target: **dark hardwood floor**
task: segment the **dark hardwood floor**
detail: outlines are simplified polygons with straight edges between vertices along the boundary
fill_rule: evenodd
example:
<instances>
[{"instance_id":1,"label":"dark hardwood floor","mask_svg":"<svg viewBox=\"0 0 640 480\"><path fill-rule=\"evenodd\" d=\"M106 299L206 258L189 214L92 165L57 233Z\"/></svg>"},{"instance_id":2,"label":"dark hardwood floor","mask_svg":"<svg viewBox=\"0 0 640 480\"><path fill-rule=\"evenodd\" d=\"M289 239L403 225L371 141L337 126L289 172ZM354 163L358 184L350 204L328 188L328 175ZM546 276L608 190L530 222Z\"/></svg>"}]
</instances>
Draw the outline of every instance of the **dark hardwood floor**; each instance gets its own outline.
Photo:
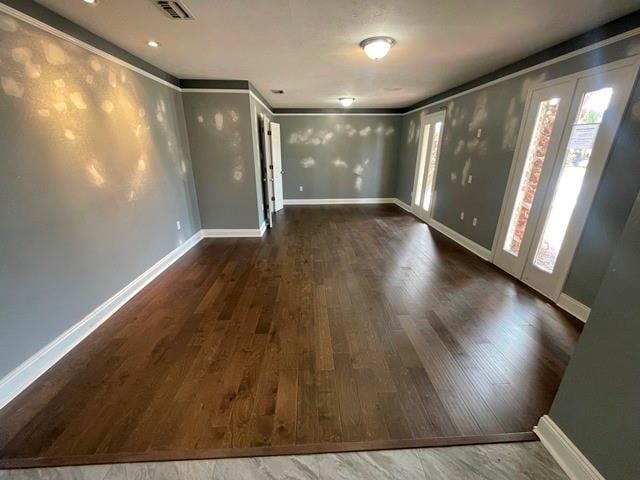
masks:
<instances>
[{"instance_id":1,"label":"dark hardwood floor","mask_svg":"<svg viewBox=\"0 0 640 480\"><path fill-rule=\"evenodd\" d=\"M579 325L530 290L393 205L288 207L276 217L276 226L261 239L205 239L133 299L0 413L0 466L4 467L334 451L532 439L531 429L548 410L579 334Z\"/></svg>"}]
</instances>

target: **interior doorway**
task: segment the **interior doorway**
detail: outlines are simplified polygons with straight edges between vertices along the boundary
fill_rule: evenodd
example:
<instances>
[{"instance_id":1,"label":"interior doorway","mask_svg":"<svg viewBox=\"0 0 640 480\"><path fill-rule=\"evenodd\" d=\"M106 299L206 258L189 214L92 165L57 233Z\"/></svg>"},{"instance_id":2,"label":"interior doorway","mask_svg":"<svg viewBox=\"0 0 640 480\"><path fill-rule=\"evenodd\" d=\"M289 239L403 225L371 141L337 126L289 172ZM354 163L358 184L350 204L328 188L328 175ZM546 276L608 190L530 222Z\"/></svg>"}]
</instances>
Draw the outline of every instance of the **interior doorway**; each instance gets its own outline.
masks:
<instances>
[{"instance_id":1,"label":"interior doorway","mask_svg":"<svg viewBox=\"0 0 640 480\"><path fill-rule=\"evenodd\" d=\"M412 209L415 214L424 221L428 223L432 216L433 209L435 202L435 181L444 126L445 116L445 111L441 111L427 116L422 121L419 132L420 137L418 151L412 198Z\"/></svg>"},{"instance_id":2,"label":"interior doorway","mask_svg":"<svg viewBox=\"0 0 640 480\"><path fill-rule=\"evenodd\" d=\"M494 263L552 300L557 301L561 293L584 225L618 127L625 109L638 69L638 64L624 61L548 82L530 93L512 168L494 251Z\"/></svg>"},{"instance_id":3,"label":"interior doorway","mask_svg":"<svg viewBox=\"0 0 640 480\"><path fill-rule=\"evenodd\" d=\"M265 116L261 115L259 121L260 154L262 170L263 199L265 219L268 227L273 226L273 214L284 208L283 193L283 175L281 155L280 124L272 122Z\"/></svg>"}]
</instances>

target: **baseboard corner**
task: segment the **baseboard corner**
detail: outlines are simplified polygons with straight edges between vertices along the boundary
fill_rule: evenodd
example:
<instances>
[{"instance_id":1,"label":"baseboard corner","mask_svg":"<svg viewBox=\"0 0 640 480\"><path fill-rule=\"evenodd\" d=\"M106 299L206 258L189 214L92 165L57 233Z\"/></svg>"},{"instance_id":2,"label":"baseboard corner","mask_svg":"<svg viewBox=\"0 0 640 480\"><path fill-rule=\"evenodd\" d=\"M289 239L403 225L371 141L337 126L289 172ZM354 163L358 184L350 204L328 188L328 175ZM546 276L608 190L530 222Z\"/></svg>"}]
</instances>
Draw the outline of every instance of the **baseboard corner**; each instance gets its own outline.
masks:
<instances>
[{"instance_id":1,"label":"baseboard corner","mask_svg":"<svg viewBox=\"0 0 640 480\"><path fill-rule=\"evenodd\" d=\"M599 472L565 434L549 415L545 415L540 418L538 425L533 430L545 447L571 480L605 480L604 476Z\"/></svg>"},{"instance_id":2,"label":"baseboard corner","mask_svg":"<svg viewBox=\"0 0 640 480\"><path fill-rule=\"evenodd\" d=\"M407 204L398 198L395 198L393 203L409 213L413 213L411 206Z\"/></svg>"}]
</instances>

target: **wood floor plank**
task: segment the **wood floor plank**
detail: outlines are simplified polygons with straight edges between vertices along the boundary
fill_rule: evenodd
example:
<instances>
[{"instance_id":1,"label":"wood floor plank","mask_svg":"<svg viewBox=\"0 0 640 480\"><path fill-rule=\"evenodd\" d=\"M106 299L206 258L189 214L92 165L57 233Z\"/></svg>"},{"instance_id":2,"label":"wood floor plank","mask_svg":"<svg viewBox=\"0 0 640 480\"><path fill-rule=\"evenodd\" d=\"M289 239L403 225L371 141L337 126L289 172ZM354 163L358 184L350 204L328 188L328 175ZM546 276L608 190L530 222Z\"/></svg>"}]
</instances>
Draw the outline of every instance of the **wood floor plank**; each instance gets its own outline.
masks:
<instances>
[{"instance_id":1,"label":"wood floor plank","mask_svg":"<svg viewBox=\"0 0 640 480\"><path fill-rule=\"evenodd\" d=\"M521 284L393 205L287 207L275 216L275 226L262 238L203 240L119 310L97 330L0 412L0 467L117 461L238 456L250 454L296 453L466 443L530 438L530 429L548 409L580 333L579 324Z\"/></svg>"}]
</instances>

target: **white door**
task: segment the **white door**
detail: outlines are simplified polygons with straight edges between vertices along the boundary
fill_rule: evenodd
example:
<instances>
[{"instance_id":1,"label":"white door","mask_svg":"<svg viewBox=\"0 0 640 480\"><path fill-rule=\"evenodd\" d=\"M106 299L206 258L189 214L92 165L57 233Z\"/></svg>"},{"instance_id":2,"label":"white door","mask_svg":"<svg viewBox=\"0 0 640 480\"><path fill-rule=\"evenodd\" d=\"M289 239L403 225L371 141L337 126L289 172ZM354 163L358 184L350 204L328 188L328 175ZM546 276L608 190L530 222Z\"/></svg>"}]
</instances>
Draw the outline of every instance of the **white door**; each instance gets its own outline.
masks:
<instances>
[{"instance_id":1,"label":"white door","mask_svg":"<svg viewBox=\"0 0 640 480\"><path fill-rule=\"evenodd\" d=\"M263 178L263 185L266 190L266 202L267 222L269 227L273 227L273 220L272 216L274 212L274 187L272 161L269 120L263 115L261 116L262 146L264 157L264 163L263 167L265 174Z\"/></svg>"},{"instance_id":2,"label":"white door","mask_svg":"<svg viewBox=\"0 0 640 480\"><path fill-rule=\"evenodd\" d=\"M445 112L442 111L431 115L424 118L420 127L419 133L420 137L418 149L418 155L414 180L414 187L412 197L412 209L415 214L427 223L431 219L435 200L435 181L444 126L445 116Z\"/></svg>"},{"instance_id":3,"label":"white door","mask_svg":"<svg viewBox=\"0 0 640 480\"><path fill-rule=\"evenodd\" d=\"M273 173L274 208L274 211L280 211L283 207L283 174L281 158L280 124L271 122L270 126L271 136L271 149Z\"/></svg>"},{"instance_id":4,"label":"white door","mask_svg":"<svg viewBox=\"0 0 640 480\"><path fill-rule=\"evenodd\" d=\"M501 226L494 260L496 264L553 300L557 300L561 292L614 138L628 100L638 69L636 64L573 76L565 81L555 81L553 85L535 91L531 96L530 106L526 114L522 140L517 151Z\"/></svg>"}]
</instances>

